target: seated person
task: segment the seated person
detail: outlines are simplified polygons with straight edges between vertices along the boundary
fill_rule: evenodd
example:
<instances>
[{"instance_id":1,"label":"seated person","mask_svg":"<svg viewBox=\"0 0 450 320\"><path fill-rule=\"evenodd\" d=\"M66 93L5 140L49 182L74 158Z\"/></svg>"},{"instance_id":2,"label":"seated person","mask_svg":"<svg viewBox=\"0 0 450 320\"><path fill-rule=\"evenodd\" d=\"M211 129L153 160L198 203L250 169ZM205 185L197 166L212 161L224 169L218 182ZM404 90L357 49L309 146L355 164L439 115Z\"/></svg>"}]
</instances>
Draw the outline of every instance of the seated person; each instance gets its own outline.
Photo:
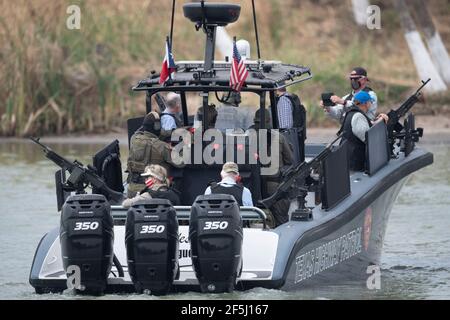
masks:
<instances>
[{"instance_id":1,"label":"seated person","mask_svg":"<svg viewBox=\"0 0 450 320\"><path fill-rule=\"evenodd\" d=\"M239 173L238 165L233 162L229 162L224 164L221 173L222 180L218 183L214 183L209 187L205 190L205 195L216 194L226 194L234 196L234 197L240 206L246 206L253 207L252 195L249 189L245 187L238 182L240 178Z\"/></svg>"},{"instance_id":2,"label":"seated person","mask_svg":"<svg viewBox=\"0 0 450 320\"><path fill-rule=\"evenodd\" d=\"M341 144L346 140L348 143L348 155L350 171L364 171L366 159L365 152L366 148L365 139L365 133L375 124L382 121L388 122L389 118L386 114L381 114L373 121L369 118L368 113L371 107L373 99L368 92L361 91L354 96L354 104L347 112L343 121L343 123L339 133L343 132L343 137Z\"/></svg>"},{"instance_id":3,"label":"seated person","mask_svg":"<svg viewBox=\"0 0 450 320\"><path fill-rule=\"evenodd\" d=\"M145 183L146 187L141 191L133 198L125 200L122 205L125 208L129 208L134 205L138 202L143 200L156 199L166 199L170 201L174 207L180 204L180 200L178 192L170 187L170 183L167 177L167 170L163 167L159 165L151 165L147 166L145 172L141 176L146 178Z\"/></svg>"}]
</instances>

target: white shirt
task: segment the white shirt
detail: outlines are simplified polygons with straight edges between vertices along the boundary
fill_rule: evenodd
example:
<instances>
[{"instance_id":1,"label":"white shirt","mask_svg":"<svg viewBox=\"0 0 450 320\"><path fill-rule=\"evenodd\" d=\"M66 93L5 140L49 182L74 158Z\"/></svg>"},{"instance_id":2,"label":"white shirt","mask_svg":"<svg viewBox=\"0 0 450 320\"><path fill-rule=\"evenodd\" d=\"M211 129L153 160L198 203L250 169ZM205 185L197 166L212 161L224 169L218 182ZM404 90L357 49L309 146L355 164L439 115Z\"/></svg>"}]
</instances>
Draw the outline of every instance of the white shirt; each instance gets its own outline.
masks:
<instances>
[{"instance_id":1,"label":"white shirt","mask_svg":"<svg viewBox=\"0 0 450 320\"><path fill-rule=\"evenodd\" d=\"M250 191L248 188L244 187L242 197L243 206L253 207L253 205L252 196ZM224 187L232 187L237 184L236 183L233 179L229 177L226 177L218 184ZM212 187L208 187L205 192L204 194L206 195L210 195L212 193L211 188Z\"/></svg>"},{"instance_id":2,"label":"white shirt","mask_svg":"<svg viewBox=\"0 0 450 320\"><path fill-rule=\"evenodd\" d=\"M345 115L344 114L344 105L340 104L335 105L337 106L327 107L327 114L332 118L339 121L342 121ZM370 118L368 119L374 120L376 116L378 104L377 94L373 91L369 91L368 93L372 99L372 103L366 115ZM350 100L346 101L345 105L345 109L347 109L347 110L352 107L354 99L354 97L356 94L353 90L352 95L353 93L353 98ZM346 100L350 95L351 94L344 96L343 99Z\"/></svg>"}]
</instances>

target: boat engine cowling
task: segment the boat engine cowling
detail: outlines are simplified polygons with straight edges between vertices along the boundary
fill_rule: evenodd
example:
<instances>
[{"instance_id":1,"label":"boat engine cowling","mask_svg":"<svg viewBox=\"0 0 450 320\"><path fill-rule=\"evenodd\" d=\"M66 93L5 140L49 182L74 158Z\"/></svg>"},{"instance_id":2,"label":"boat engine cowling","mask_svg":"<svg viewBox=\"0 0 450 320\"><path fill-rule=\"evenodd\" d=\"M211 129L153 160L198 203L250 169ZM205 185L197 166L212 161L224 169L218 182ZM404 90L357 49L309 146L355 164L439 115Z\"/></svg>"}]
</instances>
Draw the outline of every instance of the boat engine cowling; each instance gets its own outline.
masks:
<instances>
[{"instance_id":1,"label":"boat engine cowling","mask_svg":"<svg viewBox=\"0 0 450 320\"><path fill-rule=\"evenodd\" d=\"M237 278L240 274L242 269L242 246L243 240L242 219L240 215L240 208L234 197L229 195L216 194L214 195L206 195L197 197L191 209L189 236L191 245L193 266L202 292L218 293L223 292L231 292L234 288Z\"/></svg>"},{"instance_id":2,"label":"boat engine cowling","mask_svg":"<svg viewBox=\"0 0 450 320\"><path fill-rule=\"evenodd\" d=\"M170 201L161 199L150 199L138 203L129 209L127 215L125 237L128 266L128 270L137 292L141 294L144 290L148 290L154 294L164 294L169 291L178 273L178 250L179 246L178 235L178 222L175 210Z\"/></svg>"},{"instance_id":3,"label":"boat engine cowling","mask_svg":"<svg viewBox=\"0 0 450 320\"><path fill-rule=\"evenodd\" d=\"M114 239L113 226L110 204L103 195L89 194L84 195L75 195L68 198L62 208L60 228L60 237L63 266L69 278L74 280L74 287L80 293L103 293L107 284L107 279L110 273L114 257L113 246Z\"/></svg>"}]
</instances>

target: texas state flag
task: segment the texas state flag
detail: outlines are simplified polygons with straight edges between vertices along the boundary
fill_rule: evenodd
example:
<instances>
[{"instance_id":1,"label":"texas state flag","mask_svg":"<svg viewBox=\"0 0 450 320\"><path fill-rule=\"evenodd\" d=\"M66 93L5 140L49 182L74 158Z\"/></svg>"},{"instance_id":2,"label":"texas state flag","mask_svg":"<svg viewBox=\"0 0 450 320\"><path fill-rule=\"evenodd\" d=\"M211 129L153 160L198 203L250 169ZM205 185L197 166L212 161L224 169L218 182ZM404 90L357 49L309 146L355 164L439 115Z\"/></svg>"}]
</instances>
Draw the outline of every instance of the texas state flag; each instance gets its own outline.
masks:
<instances>
[{"instance_id":1,"label":"texas state flag","mask_svg":"<svg viewBox=\"0 0 450 320\"><path fill-rule=\"evenodd\" d=\"M171 50L171 45L169 39L167 39L166 42L166 54L163 62L162 69L160 75L159 84L162 85L168 81L171 77L172 76L170 75L176 71L176 67L173 56Z\"/></svg>"}]
</instances>

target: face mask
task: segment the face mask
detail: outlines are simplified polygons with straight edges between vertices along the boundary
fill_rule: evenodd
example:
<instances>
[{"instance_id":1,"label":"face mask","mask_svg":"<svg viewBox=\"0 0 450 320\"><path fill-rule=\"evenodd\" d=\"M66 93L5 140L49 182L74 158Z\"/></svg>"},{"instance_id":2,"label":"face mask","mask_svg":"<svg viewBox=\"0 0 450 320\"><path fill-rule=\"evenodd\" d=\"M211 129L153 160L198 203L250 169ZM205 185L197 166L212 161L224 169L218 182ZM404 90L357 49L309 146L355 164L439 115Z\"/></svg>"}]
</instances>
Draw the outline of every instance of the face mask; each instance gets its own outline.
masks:
<instances>
[{"instance_id":1,"label":"face mask","mask_svg":"<svg viewBox=\"0 0 450 320\"><path fill-rule=\"evenodd\" d=\"M351 85L353 90L357 90L361 88L361 83L360 85L359 79L351 79Z\"/></svg>"},{"instance_id":2,"label":"face mask","mask_svg":"<svg viewBox=\"0 0 450 320\"><path fill-rule=\"evenodd\" d=\"M151 178L147 180L146 181L146 186L150 189L154 186L155 182L156 181L152 178Z\"/></svg>"}]
</instances>

